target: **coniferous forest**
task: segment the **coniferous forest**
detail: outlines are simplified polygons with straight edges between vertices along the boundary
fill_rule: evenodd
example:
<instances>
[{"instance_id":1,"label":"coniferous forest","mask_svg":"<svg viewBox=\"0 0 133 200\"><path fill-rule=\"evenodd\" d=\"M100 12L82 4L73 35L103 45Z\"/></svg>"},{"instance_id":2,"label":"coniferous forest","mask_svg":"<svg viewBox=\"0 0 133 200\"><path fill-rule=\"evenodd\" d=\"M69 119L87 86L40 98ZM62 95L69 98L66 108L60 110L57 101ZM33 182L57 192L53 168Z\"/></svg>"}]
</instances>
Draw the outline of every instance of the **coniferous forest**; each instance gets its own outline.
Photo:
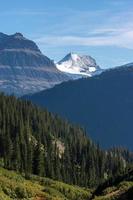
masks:
<instances>
[{"instance_id":1,"label":"coniferous forest","mask_svg":"<svg viewBox=\"0 0 133 200\"><path fill-rule=\"evenodd\" d=\"M131 167L133 158L131 153L127 150L123 148L113 148L107 151L103 150L89 138L86 135L85 130L77 126L71 124L67 121L62 120L59 116L52 114L46 110L41 109L30 102L21 100L13 96L5 96L4 94L0 94L0 165L10 170L15 170L24 174L28 178L32 174L43 176L68 183L88 187L93 187L113 176L117 176L126 172L126 171L130 165Z\"/></svg>"}]
</instances>

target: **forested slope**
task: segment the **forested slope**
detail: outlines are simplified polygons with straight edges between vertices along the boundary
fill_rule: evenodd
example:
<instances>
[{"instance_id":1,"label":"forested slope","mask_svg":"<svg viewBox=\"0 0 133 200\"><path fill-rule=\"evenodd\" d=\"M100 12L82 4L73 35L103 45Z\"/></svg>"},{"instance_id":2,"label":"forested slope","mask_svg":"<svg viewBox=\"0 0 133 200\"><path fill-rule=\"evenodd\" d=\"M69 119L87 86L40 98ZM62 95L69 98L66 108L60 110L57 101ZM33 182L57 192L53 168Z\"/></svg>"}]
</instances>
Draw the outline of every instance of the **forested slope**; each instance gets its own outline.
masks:
<instances>
[{"instance_id":1,"label":"forested slope","mask_svg":"<svg viewBox=\"0 0 133 200\"><path fill-rule=\"evenodd\" d=\"M30 174L35 174L40 176L44 176L69 183L84 186L94 186L113 175L116 175L124 172L127 168L128 164L132 162L132 155L125 149L119 148L108 151L103 151L98 145L93 143L86 135L85 131L79 127L73 125L63 120L59 117L37 107L27 101L18 100L14 97L6 96L0 93L0 162L2 166L8 169L15 170L25 174L26 178L30 176Z\"/></svg>"}]
</instances>

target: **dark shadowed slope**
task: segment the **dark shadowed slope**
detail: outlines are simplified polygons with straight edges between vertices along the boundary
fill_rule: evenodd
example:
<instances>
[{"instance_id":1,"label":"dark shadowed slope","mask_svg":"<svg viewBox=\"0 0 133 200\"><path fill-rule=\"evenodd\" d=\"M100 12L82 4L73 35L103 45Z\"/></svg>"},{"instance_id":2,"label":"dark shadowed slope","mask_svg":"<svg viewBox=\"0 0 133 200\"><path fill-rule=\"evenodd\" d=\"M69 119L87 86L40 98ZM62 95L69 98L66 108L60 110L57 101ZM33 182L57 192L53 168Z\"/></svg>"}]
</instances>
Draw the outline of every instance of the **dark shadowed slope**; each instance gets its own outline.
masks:
<instances>
[{"instance_id":1,"label":"dark shadowed slope","mask_svg":"<svg viewBox=\"0 0 133 200\"><path fill-rule=\"evenodd\" d=\"M47 108L51 111L58 113L65 118L66 118L85 127L91 135L91 137L98 141L105 147L109 147L115 145L122 145L130 147L128 148L133 148L132 142L133 136L133 64L130 65L106 71L100 75L91 78L74 81L67 82L57 86L52 89L35 94L25 98L28 98L34 102Z\"/></svg>"}]
</instances>

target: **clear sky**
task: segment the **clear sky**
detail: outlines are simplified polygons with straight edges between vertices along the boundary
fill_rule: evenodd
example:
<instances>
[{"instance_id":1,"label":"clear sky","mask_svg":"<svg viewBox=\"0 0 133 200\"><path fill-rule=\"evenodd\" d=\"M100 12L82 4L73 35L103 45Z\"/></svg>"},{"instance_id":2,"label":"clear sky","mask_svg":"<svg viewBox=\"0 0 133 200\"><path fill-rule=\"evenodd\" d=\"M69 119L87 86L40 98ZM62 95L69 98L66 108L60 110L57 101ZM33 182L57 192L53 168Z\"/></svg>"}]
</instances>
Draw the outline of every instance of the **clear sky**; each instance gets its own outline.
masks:
<instances>
[{"instance_id":1,"label":"clear sky","mask_svg":"<svg viewBox=\"0 0 133 200\"><path fill-rule=\"evenodd\" d=\"M24 36L33 40L38 44L43 53L52 59L58 61L68 53L71 52L76 52L80 54L86 54L90 55L96 59L98 64L104 68L116 66L126 63L133 62L133 0L19 0L0 0L0 31L8 34L12 34L16 32L20 32L24 34Z\"/></svg>"}]
</instances>

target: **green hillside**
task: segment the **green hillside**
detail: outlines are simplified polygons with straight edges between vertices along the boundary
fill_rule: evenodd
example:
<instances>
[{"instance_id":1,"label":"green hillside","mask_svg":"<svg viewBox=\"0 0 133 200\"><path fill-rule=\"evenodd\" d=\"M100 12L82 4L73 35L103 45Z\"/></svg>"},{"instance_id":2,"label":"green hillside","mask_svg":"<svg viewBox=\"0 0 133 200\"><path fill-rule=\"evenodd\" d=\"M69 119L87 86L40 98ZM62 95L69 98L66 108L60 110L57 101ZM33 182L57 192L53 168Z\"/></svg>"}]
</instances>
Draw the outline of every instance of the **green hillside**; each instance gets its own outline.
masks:
<instances>
[{"instance_id":1,"label":"green hillside","mask_svg":"<svg viewBox=\"0 0 133 200\"><path fill-rule=\"evenodd\" d=\"M89 190L75 186L68 185L61 182L54 181L51 179L46 178L42 178L35 176L31 176L30 180L26 180L22 175L13 171L9 171L5 169L1 168L0 169L0 200L17 200L21 199L26 200L87 200L87 198L92 194Z\"/></svg>"},{"instance_id":2,"label":"green hillside","mask_svg":"<svg viewBox=\"0 0 133 200\"><path fill-rule=\"evenodd\" d=\"M133 171L131 168L128 172L123 175L115 177L115 178L113 177L102 184L98 186L98 188L94 191L91 199L96 200L132 200L133 198Z\"/></svg>"},{"instance_id":3,"label":"green hillside","mask_svg":"<svg viewBox=\"0 0 133 200\"><path fill-rule=\"evenodd\" d=\"M95 200L132 200L133 198L133 182L132 182L125 181L121 182L116 186L109 187L104 190L103 189L103 194L101 194L101 195L94 198L92 199Z\"/></svg>"},{"instance_id":4,"label":"green hillside","mask_svg":"<svg viewBox=\"0 0 133 200\"><path fill-rule=\"evenodd\" d=\"M127 180L122 180L117 183L113 183L113 185L108 186L103 189L99 194L93 196L93 190L91 189L83 188L76 186L66 184L62 182L56 181L53 180L48 178L35 176L36 175L31 175L29 179L25 179L25 177L19 173L17 173L14 171L10 171L0 167L0 200L132 200L133 194L133 183L132 176L127 177Z\"/></svg>"}]
</instances>

